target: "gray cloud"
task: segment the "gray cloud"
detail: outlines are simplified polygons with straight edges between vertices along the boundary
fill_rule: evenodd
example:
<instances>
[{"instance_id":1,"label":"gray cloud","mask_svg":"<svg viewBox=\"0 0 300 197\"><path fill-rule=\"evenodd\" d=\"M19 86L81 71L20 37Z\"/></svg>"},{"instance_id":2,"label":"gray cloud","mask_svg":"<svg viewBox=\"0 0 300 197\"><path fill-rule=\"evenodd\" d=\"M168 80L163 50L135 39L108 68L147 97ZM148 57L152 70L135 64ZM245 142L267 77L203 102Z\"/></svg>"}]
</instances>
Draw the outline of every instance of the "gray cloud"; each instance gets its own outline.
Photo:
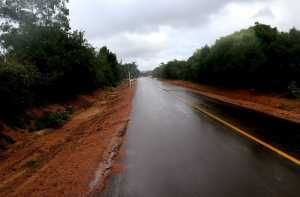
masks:
<instances>
[{"instance_id":1,"label":"gray cloud","mask_svg":"<svg viewBox=\"0 0 300 197\"><path fill-rule=\"evenodd\" d=\"M273 12L270 8L271 7L265 7L261 9L252 17L257 18L267 17L270 18L274 18L275 16Z\"/></svg>"},{"instance_id":2,"label":"gray cloud","mask_svg":"<svg viewBox=\"0 0 300 197\"><path fill-rule=\"evenodd\" d=\"M231 2L252 2L256 0L212 0L208 1L204 0L142 0L85 0L84 2L81 0L73 0L70 5L71 11L72 23L74 27L80 27L86 30L89 37L93 38L99 36L108 36L112 34L123 32L141 32L156 31L161 26L169 26L178 28L187 27L191 27L205 24L208 20L210 15L215 13L226 5Z\"/></svg>"},{"instance_id":3,"label":"gray cloud","mask_svg":"<svg viewBox=\"0 0 300 197\"><path fill-rule=\"evenodd\" d=\"M137 61L141 69L146 70L152 68L161 62L176 58L184 59L191 55L195 49L200 47L206 43L211 44L219 37L249 26L254 24L255 20L285 27L298 24L290 24L287 20L297 22L290 15L288 8L292 7L296 8L299 3L295 0L267 0L263 1L255 0L153 0L84 0L72 0L69 4L70 11L71 25L73 29L77 29L84 30L90 42L97 47L105 45L117 53L119 57L125 61Z\"/></svg>"}]
</instances>

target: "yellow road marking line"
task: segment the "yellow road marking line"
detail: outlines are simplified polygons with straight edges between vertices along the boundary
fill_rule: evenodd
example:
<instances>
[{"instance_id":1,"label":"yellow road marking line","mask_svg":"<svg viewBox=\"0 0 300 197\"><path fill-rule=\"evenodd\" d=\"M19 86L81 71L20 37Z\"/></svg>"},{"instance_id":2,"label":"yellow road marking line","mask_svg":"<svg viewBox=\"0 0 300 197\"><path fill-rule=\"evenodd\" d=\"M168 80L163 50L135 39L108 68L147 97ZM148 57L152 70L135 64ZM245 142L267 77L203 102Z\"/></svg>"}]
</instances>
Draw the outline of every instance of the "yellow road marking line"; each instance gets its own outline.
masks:
<instances>
[{"instance_id":1,"label":"yellow road marking line","mask_svg":"<svg viewBox=\"0 0 300 197\"><path fill-rule=\"evenodd\" d=\"M271 145L261 140L246 132L226 121L218 117L204 109L189 101L173 93L169 92L168 93L174 96L179 100L192 107L198 111L205 114L209 117L225 125L230 128L234 131L248 138L265 147L276 153L289 160L298 165L300 165L300 160L288 154L283 151L278 149Z\"/></svg>"}]
</instances>

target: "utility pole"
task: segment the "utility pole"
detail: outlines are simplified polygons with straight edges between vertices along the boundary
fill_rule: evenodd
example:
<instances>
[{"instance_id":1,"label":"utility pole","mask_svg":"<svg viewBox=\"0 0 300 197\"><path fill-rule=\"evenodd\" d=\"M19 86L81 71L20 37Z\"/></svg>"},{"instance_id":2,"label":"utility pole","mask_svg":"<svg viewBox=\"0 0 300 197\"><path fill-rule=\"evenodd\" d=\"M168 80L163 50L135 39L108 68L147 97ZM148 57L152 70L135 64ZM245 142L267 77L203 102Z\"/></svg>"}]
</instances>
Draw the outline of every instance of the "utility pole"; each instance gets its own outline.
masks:
<instances>
[{"instance_id":1,"label":"utility pole","mask_svg":"<svg viewBox=\"0 0 300 197\"><path fill-rule=\"evenodd\" d=\"M129 86L131 89L131 75L129 70L128 73Z\"/></svg>"}]
</instances>

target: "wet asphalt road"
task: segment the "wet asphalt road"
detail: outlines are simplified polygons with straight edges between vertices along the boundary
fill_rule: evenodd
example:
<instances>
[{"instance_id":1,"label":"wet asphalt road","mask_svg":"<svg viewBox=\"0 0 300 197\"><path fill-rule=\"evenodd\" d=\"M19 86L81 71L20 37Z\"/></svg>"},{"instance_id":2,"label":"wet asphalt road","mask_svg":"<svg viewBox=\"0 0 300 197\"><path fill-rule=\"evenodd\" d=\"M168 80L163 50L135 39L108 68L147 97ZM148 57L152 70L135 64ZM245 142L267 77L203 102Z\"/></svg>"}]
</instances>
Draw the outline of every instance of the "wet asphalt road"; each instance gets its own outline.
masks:
<instances>
[{"instance_id":1,"label":"wet asphalt road","mask_svg":"<svg viewBox=\"0 0 300 197\"><path fill-rule=\"evenodd\" d=\"M183 88L167 85L149 78L140 78L138 84L136 94L133 103L133 110L127 133L127 141L123 147L127 153L119 162L126 168L123 172L113 176L109 179L104 192L94 195L104 197L218 197L228 196L233 197L260 196L264 197L273 196L288 197L300 197L300 167L286 159L279 156L267 149L237 134L230 129L194 110L167 92L174 91L188 99L198 102L222 117L226 117L226 110L220 110L216 104L211 104L204 98L195 95ZM235 118L242 118L235 123L240 123L242 128L257 128L262 126L255 125L255 119L244 124L245 115L239 115ZM287 130L298 130L297 126L288 127ZM298 145L292 148L297 153ZM298 139L297 135L291 139ZM267 136L261 136L271 140ZM231 115L231 119L236 119Z\"/></svg>"}]
</instances>

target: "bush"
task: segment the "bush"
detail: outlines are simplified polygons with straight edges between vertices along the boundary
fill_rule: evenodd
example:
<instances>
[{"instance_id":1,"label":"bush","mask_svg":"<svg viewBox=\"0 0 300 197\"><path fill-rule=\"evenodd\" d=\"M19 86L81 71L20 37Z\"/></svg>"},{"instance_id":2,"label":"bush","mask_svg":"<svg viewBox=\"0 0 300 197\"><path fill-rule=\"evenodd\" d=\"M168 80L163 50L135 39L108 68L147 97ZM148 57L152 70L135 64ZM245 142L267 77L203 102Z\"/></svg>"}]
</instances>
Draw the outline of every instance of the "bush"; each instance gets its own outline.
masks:
<instances>
[{"instance_id":1,"label":"bush","mask_svg":"<svg viewBox=\"0 0 300 197\"><path fill-rule=\"evenodd\" d=\"M45 101L67 97L77 94L84 93L99 87L110 86L116 86L120 81L120 67L115 54L111 52L105 47L101 48L98 53L92 46L90 46L84 36L83 32L75 31L71 33L57 27L47 26L30 26L3 37L5 41L8 51L6 57L24 65L30 64L35 66L40 74L40 80L36 84L36 90L39 101Z\"/></svg>"},{"instance_id":2,"label":"bush","mask_svg":"<svg viewBox=\"0 0 300 197\"><path fill-rule=\"evenodd\" d=\"M69 33L59 28L39 26L32 26L14 34L13 37L14 42L11 42L8 55L15 60L24 64L28 62L31 64L36 66L41 75L41 79L38 85L39 96L46 100L54 95L65 96L83 92L92 88L95 86L95 72L97 64L96 59L96 53L92 47L85 40L82 32L75 32Z\"/></svg>"},{"instance_id":3,"label":"bush","mask_svg":"<svg viewBox=\"0 0 300 197\"><path fill-rule=\"evenodd\" d=\"M0 101L1 115L12 115L17 112L21 111L24 107L29 105L33 102L34 96L34 88L39 76L37 69L33 66L26 65L26 66L20 64L9 62L11 63L5 63L0 64Z\"/></svg>"},{"instance_id":4,"label":"bush","mask_svg":"<svg viewBox=\"0 0 300 197\"><path fill-rule=\"evenodd\" d=\"M35 128L36 130L40 130L46 128L58 128L60 127L66 122L70 119L70 112L66 111L62 112L50 112L46 114L42 117L37 120L36 120L35 124Z\"/></svg>"},{"instance_id":5,"label":"bush","mask_svg":"<svg viewBox=\"0 0 300 197\"><path fill-rule=\"evenodd\" d=\"M76 111L75 110L74 106L67 106L66 108L66 112L70 113L68 114L72 114Z\"/></svg>"},{"instance_id":6,"label":"bush","mask_svg":"<svg viewBox=\"0 0 300 197\"><path fill-rule=\"evenodd\" d=\"M32 160L27 161L25 165L26 167L31 168L36 167L37 166L39 162L36 160L30 159Z\"/></svg>"},{"instance_id":7,"label":"bush","mask_svg":"<svg viewBox=\"0 0 300 197\"><path fill-rule=\"evenodd\" d=\"M300 88L295 81L293 81L291 82L290 83L288 87L289 91L290 94L297 98L300 98Z\"/></svg>"}]
</instances>

